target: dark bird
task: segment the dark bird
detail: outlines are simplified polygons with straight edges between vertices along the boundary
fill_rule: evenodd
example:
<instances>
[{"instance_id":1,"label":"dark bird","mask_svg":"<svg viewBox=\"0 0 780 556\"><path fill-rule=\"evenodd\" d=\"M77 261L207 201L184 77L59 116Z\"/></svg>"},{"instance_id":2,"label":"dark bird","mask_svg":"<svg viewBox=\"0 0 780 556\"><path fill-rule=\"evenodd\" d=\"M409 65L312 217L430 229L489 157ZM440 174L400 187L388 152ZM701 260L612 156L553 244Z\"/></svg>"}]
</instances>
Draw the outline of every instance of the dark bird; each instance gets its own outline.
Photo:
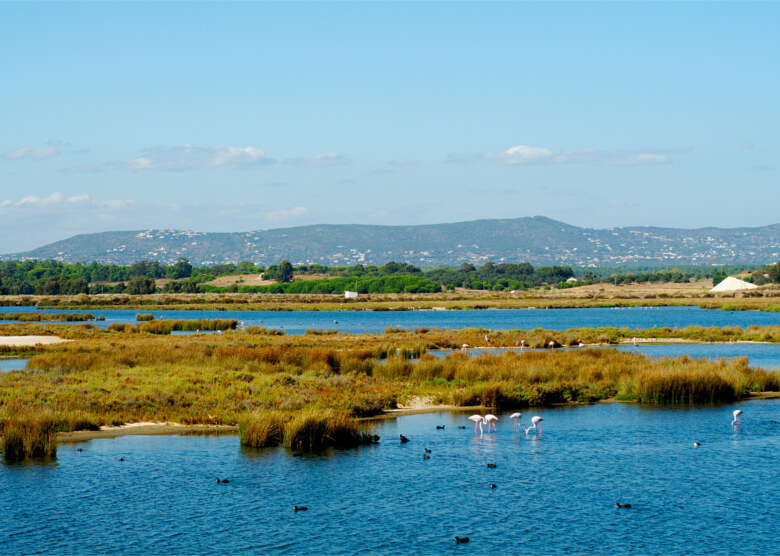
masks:
<instances>
[{"instance_id":1,"label":"dark bird","mask_svg":"<svg viewBox=\"0 0 780 556\"><path fill-rule=\"evenodd\" d=\"M229 483L229 479L221 479L217 478L216 481L217 484L227 484Z\"/></svg>"},{"instance_id":2,"label":"dark bird","mask_svg":"<svg viewBox=\"0 0 780 556\"><path fill-rule=\"evenodd\" d=\"M445 425L437 425L436 428L437 430L441 430L445 429Z\"/></svg>"},{"instance_id":3,"label":"dark bird","mask_svg":"<svg viewBox=\"0 0 780 556\"><path fill-rule=\"evenodd\" d=\"M630 504L621 504L617 502L615 504L616 508L630 508L633 506Z\"/></svg>"},{"instance_id":4,"label":"dark bird","mask_svg":"<svg viewBox=\"0 0 780 556\"><path fill-rule=\"evenodd\" d=\"M403 435L401 433L400 438L400 442L403 443L409 442L409 439Z\"/></svg>"},{"instance_id":5,"label":"dark bird","mask_svg":"<svg viewBox=\"0 0 780 556\"><path fill-rule=\"evenodd\" d=\"M457 427L459 428L457 429L465 429L466 427L462 425Z\"/></svg>"},{"instance_id":6,"label":"dark bird","mask_svg":"<svg viewBox=\"0 0 780 556\"><path fill-rule=\"evenodd\" d=\"M121 457L120 456L119 461L124 461L124 459L125 458Z\"/></svg>"},{"instance_id":7,"label":"dark bird","mask_svg":"<svg viewBox=\"0 0 780 556\"><path fill-rule=\"evenodd\" d=\"M470 541L471 540L467 537L463 537L463 538L456 536L455 535L455 540L456 544L466 543Z\"/></svg>"},{"instance_id":8,"label":"dark bird","mask_svg":"<svg viewBox=\"0 0 780 556\"><path fill-rule=\"evenodd\" d=\"M423 460L429 460L430 458L430 456L426 454L423 454Z\"/></svg>"},{"instance_id":9,"label":"dark bird","mask_svg":"<svg viewBox=\"0 0 780 556\"><path fill-rule=\"evenodd\" d=\"M82 452L83 450L82 448L78 448L77 450L78 452Z\"/></svg>"},{"instance_id":10,"label":"dark bird","mask_svg":"<svg viewBox=\"0 0 780 556\"><path fill-rule=\"evenodd\" d=\"M426 453L430 454L431 452L431 450L427 448L424 448L425 453Z\"/></svg>"},{"instance_id":11,"label":"dark bird","mask_svg":"<svg viewBox=\"0 0 780 556\"><path fill-rule=\"evenodd\" d=\"M497 485L495 484L490 484L490 488L493 489L497 488Z\"/></svg>"},{"instance_id":12,"label":"dark bird","mask_svg":"<svg viewBox=\"0 0 780 556\"><path fill-rule=\"evenodd\" d=\"M701 445L700 442L694 442L694 447L699 447Z\"/></svg>"},{"instance_id":13,"label":"dark bird","mask_svg":"<svg viewBox=\"0 0 780 556\"><path fill-rule=\"evenodd\" d=\"M293 506L294 512L302 511L306 511L309 509L305 506Z\"/></svg>"},{"instance_id":14,"label":"dark bird","mask_svg":"<svg viewBox=\"0 0 780 556\"><path fill-rule=\"evenodd\" d=\"M493 469L497 467L498 466L494 463L487 463L487 467Z\"/></svg>"}]
</instances>

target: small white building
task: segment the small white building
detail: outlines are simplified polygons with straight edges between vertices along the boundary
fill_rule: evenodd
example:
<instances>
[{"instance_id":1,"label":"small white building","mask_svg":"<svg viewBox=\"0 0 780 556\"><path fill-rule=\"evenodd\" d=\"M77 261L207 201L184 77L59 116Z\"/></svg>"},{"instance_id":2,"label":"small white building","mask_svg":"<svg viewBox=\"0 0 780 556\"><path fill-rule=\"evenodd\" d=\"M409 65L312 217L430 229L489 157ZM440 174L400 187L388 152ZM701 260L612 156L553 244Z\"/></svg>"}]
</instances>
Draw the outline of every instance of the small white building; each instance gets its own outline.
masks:
<instances>
[{"instance_id":1,"label":"small white building","mask_svg":"<svg viewBox=\"0 0 780 556\"><path fill-rule=\"evenodd\" d=\"M353 291L345 290L345 299L357 299L358 297L358 292Z\"/></svg>"},{"instance_id":2,"label":"small white building","mask_svg":"<svg viewBox=\"0 0 780 556\"><path fill-rule=\"evenodd\" d=\"M709 291L713 293L724 292L728 292L744 290L756 289L758 286L734 277L727 277Z\"/></svg>"}]
</instances>

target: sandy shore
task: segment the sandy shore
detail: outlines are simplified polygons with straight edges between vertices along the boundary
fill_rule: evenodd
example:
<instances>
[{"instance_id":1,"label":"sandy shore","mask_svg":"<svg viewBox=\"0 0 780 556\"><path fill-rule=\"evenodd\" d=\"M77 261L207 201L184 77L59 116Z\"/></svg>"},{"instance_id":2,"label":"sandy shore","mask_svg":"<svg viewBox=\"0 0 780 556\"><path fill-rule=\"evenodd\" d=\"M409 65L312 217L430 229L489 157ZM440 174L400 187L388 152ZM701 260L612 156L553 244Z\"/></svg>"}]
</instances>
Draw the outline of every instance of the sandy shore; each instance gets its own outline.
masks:
<instances>
[{"instance_id":1,"label":"sandy shore","mask_svg":"<svg viewBox=\"0 0 780 556\"><path fill-rule=\"evenodd\" d=\"M78 442L101 438L111 438L130 435L169 435L176 434L221 433L238 433L238 427L231 425L186 425L175 423L141 422L114 427L105 426L96 431L81 431L62 433L57 434L58 440L62 442Z\"/></svg>"},{"instance_id":2,"label":"sandy shore","mask_svg":"<svg viewBox=\"0 0 780 556\"><path fill-rule=\"evenodd\" d=\"M46 345L74 341L61 338L57 336L0 336L0 345L5 346L25 346Z\"/></svg>"}]
</instances>

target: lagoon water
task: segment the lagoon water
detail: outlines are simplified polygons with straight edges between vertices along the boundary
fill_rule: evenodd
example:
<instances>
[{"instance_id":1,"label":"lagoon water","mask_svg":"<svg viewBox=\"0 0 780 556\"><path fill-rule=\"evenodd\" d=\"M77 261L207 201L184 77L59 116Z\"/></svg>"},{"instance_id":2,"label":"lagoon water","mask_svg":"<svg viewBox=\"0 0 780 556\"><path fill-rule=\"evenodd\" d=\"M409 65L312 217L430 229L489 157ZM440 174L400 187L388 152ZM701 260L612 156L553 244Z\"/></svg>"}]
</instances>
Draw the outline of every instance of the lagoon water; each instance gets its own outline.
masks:
<instances>
[{"instance_id":1,"label":"lagoon water","mask_svg":"<svg viewBox=\"0 0 780 556\"><path fill-rule=\"evenodd\" d=\"M9 358L11 359L0 358L0 373L23 369L25 368L29 359L27 358Z\"/></svg>"},{"instance_id":2,"label":"lagoon water","mask_svg":"<svg viewBox=\"0 0 780 556\"><path fill-rule=\"evenodd\" d=\"M696 307L644 307L608 308L455 310L447 311L426 310L412 311L196 311L96 310L85 311L50 309L40 310L34 307L0 307L0 322L10 322L2 320L2 313L22 312L67 313L89 312L97 317L102 316L106 319L92 323L104 328L113 323L135 323L137 313L152 313L158 319L236 319L250 325L284 330L288 334L303 334L307 329L334 330L352 334L384 332L389 326L410 329L421 327L450 329L477 328L500 330L541 328L552 330L562 330L579 327L622 327L635 328L702 326L722 326L780 325L780 313L753 311L730 311L703 309Z\"/></svg>"},{"instance_id":3,"label":"lagoon water","mask_svg":"<svg viewBox=\"0 0 780 556\"><path fill-rule=\"evenodd\" d=\"M777 533L780 528L780 401L769 400L714 407L665 409L615 403L532 411L544 417L542 437L515 433L509 416L501 414L497 433L476 436L466 413L445 413L408 416L377 423L380 445L310 456L296 456L283 449L243 450L236 436L131 436L62 445L53 463L0 464L0 532L4 553L205 553L264 552L294 554L567 554L571 553L714 554L780 554ZM730 427L732 409L744 410L741 428ZM455 545L455 535L472 539L467 545ZM309 511L293 513L293 505L306 505ZM615 502L632 504L632 509L615 509ZM412 440L405 445L397 441L401 432ZM430 460L422 460L424 447L431 449ZM216 484L216 477L229 478L230 484ZM526 411L521 419L527 424L532 413Z\"/></svg>"}]
</instances>

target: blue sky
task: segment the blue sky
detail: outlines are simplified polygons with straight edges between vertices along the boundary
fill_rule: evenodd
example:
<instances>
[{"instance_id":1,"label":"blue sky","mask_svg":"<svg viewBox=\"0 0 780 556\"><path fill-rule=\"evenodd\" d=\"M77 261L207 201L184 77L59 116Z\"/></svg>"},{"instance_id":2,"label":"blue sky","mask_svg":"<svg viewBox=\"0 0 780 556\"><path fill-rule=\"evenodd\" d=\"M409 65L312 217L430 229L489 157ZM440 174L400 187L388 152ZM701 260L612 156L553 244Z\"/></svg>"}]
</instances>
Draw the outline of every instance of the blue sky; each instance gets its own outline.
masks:
<instances>
[{"instance_id":1,"label":"blue sky","mask_svg":"<svg viewBox=\"0 0 780 556\"><path fill-rule=\"evenodd\" d=\"M153 3L0 3L0 254L26 250L82 232L155 228L242 231L320 223L417 224L542 215L585 227L645 225L693 228L755 226L780 222L780 139L776 130L780 115L780 3L415 2Z\"/></svg>"}]
</instances>

